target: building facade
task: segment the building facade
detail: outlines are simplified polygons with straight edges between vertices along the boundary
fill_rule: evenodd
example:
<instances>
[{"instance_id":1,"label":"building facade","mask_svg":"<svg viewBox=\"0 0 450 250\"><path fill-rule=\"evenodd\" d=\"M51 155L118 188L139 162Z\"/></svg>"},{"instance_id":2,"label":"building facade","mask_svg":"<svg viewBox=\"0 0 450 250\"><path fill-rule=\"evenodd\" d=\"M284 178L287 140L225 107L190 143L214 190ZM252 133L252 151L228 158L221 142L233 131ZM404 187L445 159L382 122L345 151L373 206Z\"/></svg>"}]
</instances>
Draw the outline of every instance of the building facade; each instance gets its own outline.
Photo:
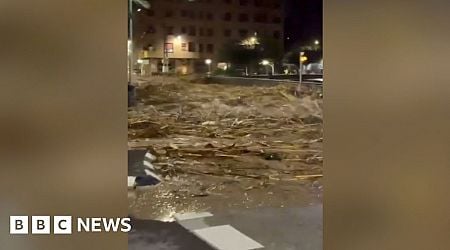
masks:
<instances>
[{"instance_id":1,"label":"building facade","mask_svg":"<svg viewBox=\"0 0 450 250\"><path fill-rule=\"evenodd\" d=\"M226 62L220 62L219 52L224 44L230 41L237 41L252 40L261 35L273 37L283 45L283 10L281 0L152 0L150 9L146 10L142 9L135 10L134 41L134 57L135 67L140 68L143 74L147 74L155 72L172 72L182 74L187 74L195 72L205 72L215 68L219 65L226 65ZM205 64L210 61L210 65Z\"/></svg>"}]
</instances>

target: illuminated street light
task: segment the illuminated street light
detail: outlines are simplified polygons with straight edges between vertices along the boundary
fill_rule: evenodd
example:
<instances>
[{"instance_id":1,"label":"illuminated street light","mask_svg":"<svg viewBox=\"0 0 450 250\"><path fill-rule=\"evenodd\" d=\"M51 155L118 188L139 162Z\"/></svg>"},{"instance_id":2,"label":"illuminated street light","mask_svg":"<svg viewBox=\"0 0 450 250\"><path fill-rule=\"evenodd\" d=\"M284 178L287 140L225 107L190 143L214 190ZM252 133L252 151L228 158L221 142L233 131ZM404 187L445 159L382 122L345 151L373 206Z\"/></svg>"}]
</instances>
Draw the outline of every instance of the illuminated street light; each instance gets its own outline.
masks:
<instances>
[{"instance_id":1,"label":"illuminated street light","mask_svg":"<svg viewBox=\"0 0 450 250\"><path fill-rule=\"evenodd\" d=\"M319 45L321 43L317 40L315 40L314 44L317 45Z\"/></svg>"},{"instance_id":2,"label":"illuminated street light","mask_svg":"<svg viewBox=\"0 0 450 250\"><path fill-rule=\"evenodd\" d=\"M138 8L140 9L137 9L137 12L141 12L142 9Z\"/></svg>"},{"instance_id":3,"label":"illuminated street light","mask_svg":"<svg viewBox=\"0 0 450 250\"><path fill-rule=\"evenodd\" d=\"M276 74L275 73L274 68L274 64L272 63L268 60L264 60L260 63L265 66L270 66L271 68L272 75ZM267 71L267 68L266 69Z\"/></svg>"},{"instance_id":4,"label":"illuminated street light","mask_svg":"<svg viewBox=\"0 0 450 250\"><path fill-rule=\"evenodd\" d=\"M211 74L211 66L212 60L210 59L206 59L205 62L206 65L208 65L208 74Z\"/></svg>"}]
</instances>

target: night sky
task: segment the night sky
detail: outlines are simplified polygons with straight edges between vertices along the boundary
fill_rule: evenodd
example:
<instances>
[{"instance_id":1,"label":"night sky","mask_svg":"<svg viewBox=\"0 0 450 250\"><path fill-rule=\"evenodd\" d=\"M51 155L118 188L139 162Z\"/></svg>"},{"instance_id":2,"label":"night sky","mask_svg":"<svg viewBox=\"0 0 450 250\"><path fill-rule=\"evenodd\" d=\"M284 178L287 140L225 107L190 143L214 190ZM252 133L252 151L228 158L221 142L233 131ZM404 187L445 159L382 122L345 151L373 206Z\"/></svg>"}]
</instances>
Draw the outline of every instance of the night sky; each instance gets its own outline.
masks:
<instances>
[{"instance_id":1,"label":"night sky","mask_svg":"<svg viewBox=\"0 0 450 250\"><path fill-rule=\"evenodd\" d=\"M313 43L317 39L322 43L322 0L285 0L285 39L289 36L289 40L285 40L285 44L287 49L295 47L307 45Z\"/></svg>"}]
</instances>

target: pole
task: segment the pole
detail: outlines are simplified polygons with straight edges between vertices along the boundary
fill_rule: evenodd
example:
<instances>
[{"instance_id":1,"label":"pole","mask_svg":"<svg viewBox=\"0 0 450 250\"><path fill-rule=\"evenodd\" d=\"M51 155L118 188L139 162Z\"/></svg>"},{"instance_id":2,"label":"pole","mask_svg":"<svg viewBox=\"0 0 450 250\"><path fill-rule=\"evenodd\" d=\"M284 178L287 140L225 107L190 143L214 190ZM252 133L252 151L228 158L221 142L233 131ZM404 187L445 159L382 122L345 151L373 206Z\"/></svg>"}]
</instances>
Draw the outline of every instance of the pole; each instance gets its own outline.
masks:
<instances>
[{"instance_id":1,"label":"pole","mask_svg":"<svg viewBox=\"0 0 450 250\"><path fill-rule=\"evenodd\" d=\"M132 0L130 0L128 1L129 9L129 14L128 12L129 18L128 17L129 23L129 42L127 50L128 50L128 83L131 84L132 72L132 68L133 68L132 64L133 58L132 60L133 54L133 32L132 7Z\"/></svg>"},{"instance_id":2,"label":"pole","mask_svg":"<svg viewBox=\"0 0 450 250\"><path fill-rule=\"evenodd\" d=\"M163 43L164 41L163 50L163 70L162 68L163 73L167 73L169 71L168 68L168 51L166 47L167 41L168 31L167 33L167 28L164 24L163 27L163 36L164 34Z\"/></svg>"},{"instance_id":3,"label":"pole","mask_svg":"<svg viewBox=\"0 0 450 250\"><path fill-rule=\"evenodd\" d=\"M300 52L299 57L299 90L300 88L302 83L302 79L303 67L302 58L304 54L304 52Z\"/></svg>"}]
</instances>

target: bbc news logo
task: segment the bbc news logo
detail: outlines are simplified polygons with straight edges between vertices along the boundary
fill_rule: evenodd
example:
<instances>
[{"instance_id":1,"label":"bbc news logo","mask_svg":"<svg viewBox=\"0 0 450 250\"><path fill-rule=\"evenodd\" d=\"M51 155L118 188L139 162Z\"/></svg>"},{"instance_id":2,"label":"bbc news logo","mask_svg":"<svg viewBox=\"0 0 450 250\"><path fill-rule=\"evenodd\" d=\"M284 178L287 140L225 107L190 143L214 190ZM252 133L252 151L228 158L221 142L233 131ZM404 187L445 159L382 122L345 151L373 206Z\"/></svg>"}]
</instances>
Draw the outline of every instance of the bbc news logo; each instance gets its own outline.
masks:
<instances>
[{"instance_id":1,"label":"bbc news logo","mask_svg":"<svg viewBox=\"0 0 450 250\"><path fill-rule=\"evenodd\" d=\"M101 232L121 232L126 233L132 230L130 218L78 218L74 219L70 216L10 216L10 234L20 235L33 234L53 234L57 235L60 234L65 235L72 234L72 230L73 230L79 233L84 232L90 232L94 233Z\"/></svg>"}]
</instances>

